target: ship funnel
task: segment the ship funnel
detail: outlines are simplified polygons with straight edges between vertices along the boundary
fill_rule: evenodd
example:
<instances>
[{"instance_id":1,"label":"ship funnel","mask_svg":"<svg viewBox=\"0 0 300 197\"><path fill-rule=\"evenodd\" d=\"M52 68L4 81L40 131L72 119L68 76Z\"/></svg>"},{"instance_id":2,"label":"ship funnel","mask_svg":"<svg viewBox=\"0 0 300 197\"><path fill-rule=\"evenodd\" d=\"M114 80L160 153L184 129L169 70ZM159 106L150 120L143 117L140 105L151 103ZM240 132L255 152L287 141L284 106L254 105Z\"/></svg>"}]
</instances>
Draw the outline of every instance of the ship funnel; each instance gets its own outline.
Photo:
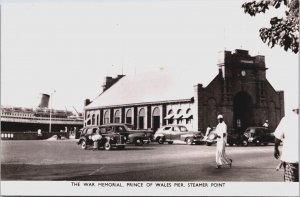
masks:
<instances>
[{"instance_id":1,"label":"ship funnel","mask_svg":"<svg viewBox=\"0 0 300 197\"><path fill-rule=\"evenodd\" d=\"M41 94L41 100L39 105L38 106L38 107L43 108L48 108L49 101L50 95L46 94Z\"/></svg>"}]
</instances>

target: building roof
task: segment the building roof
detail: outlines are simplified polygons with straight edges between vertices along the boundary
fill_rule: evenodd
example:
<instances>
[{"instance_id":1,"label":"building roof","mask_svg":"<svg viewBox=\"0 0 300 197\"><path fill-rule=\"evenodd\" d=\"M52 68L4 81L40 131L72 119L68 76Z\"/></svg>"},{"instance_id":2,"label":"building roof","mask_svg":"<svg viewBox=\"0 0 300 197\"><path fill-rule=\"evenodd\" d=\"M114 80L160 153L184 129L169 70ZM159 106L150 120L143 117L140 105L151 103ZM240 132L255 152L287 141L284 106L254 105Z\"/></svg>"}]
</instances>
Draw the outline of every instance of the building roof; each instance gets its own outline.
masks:
<instances>
[{"instance_id":1,"label":"building roof","mask_svg":"<svg viewBox=\"0 0 300 197\"><path fill-rule=\"evenodd\" d=\"M183 74L179 75L172 75L165 71L160 70L156 72L149 72L141 74L129 76L125 76L118 81L118 82L95 98L90 104L85 107L85 109L90 109L102 107L125 105L128 105L144 103L162 102L169 101L174 101L190 99L194 96L193 86L197 84L191 79Z\"/></svg>"}]
</instances>

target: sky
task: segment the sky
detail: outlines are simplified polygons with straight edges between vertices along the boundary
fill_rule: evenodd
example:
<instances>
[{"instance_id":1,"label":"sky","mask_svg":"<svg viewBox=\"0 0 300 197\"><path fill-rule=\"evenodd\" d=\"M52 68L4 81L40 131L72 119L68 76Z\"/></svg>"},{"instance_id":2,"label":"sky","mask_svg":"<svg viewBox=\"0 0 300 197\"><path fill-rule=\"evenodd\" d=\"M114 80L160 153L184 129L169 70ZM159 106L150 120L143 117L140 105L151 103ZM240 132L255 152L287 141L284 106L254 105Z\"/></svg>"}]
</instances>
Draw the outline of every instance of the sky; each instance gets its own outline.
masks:
<instances>
[{"instance_id":1,"label":"sky","mask_svg":"<svg viewBox=\"0 0 300 197\"><path fill-rule=\"evenodd\" d=\"M173 0L145 0L139 1L135 0L69 1L65 0L59 1L23 1L14 0L2 2L1 11L1 105L28 107L37 107L41 93L52 94L52 107L56 109L64 109L82 111L86 97L92 100L101 93L105 75L114 77L118 74L135 75L146 72L167 72L174 76L181 75L205 86L218 74L217 59L219 51L241 49L249 50L250 55L265 55L267 71L267 78L274 88L285 92L285 108L289 109L298 105L299 85L298 55L291 52L286 52L280 47L269 48L259 37L259 28L264 27L269 27L269 21L271 17L283 15L283 10L270 9L267 13L252 17L244 13L240 5L247 0Z\"/></svg>"}]
</instances>

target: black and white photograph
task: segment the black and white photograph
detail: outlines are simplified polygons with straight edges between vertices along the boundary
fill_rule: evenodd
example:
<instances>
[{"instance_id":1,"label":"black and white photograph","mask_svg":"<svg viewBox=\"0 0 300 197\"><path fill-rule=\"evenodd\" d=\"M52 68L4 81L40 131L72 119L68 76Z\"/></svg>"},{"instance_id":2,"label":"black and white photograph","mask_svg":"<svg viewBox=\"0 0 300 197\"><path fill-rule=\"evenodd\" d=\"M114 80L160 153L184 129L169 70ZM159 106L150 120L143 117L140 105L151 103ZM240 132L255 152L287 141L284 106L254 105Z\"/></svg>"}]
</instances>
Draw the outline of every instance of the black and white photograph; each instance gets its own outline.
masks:
<instances>
[{"instance_id":1,"label":"black and white photograph","mask_svg":"<svg viewBox=\"0 0 300 197\"><path fill-rule=\"evenodd\" d=\"M299 0L91 0L3 0L0 7L1 27L1 196L299 196L299 51Z\"/></svg>"}]
</instances>

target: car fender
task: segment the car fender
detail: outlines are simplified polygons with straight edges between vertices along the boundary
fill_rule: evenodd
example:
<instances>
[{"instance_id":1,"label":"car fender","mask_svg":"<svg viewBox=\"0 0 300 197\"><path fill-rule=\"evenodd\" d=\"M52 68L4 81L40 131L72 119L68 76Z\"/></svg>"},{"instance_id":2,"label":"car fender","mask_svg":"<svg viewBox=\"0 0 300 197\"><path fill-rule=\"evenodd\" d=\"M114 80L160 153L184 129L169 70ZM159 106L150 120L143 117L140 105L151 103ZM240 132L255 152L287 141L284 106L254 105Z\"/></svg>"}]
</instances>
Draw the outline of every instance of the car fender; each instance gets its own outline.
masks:
<instances>
[{"instance_id":1,"label":"car fender","mask_svg":"<svg viewBox=\"0 0 300 197\"><path fill-rule=\"evenodd\" d=\"M110 136L106 136L102 138L104 143L111 140L111 137Z\"/></svg>"},{"instance_id":2,"label":"car fender","mask_svg":"<svg viewBox=\"0 0 300 197\"><path fill-rule=\"evenodd\" d=\"M158 134L154 135L154 137L155 141L158 137L165 137L165 135L163 134Z\"/></svg>"},{"instance_id":3,"label":"car fender","mask_svg":"<svg viewBox=\"0 0 300 197\"><path fill-rule=\"evenodd\" d=\"M185 135L181 135L180 138L180 139L184 141L188 138L192 138L196 135L192 134L183 134Z\"/></svg>"},{"instance_id":4,"label":"car fender","mask_svg":"<svg viewBox=\"0 0 300 197\"><path fill-rule=\"evenodd\" d=\"M137 139L141 139L142 140L147 139L147 135L146 137L144 133L133 133L135 134L131 134L127 137L130 139L127 139L131 142L133 142Z\"/></svg>"}]
</instances>

